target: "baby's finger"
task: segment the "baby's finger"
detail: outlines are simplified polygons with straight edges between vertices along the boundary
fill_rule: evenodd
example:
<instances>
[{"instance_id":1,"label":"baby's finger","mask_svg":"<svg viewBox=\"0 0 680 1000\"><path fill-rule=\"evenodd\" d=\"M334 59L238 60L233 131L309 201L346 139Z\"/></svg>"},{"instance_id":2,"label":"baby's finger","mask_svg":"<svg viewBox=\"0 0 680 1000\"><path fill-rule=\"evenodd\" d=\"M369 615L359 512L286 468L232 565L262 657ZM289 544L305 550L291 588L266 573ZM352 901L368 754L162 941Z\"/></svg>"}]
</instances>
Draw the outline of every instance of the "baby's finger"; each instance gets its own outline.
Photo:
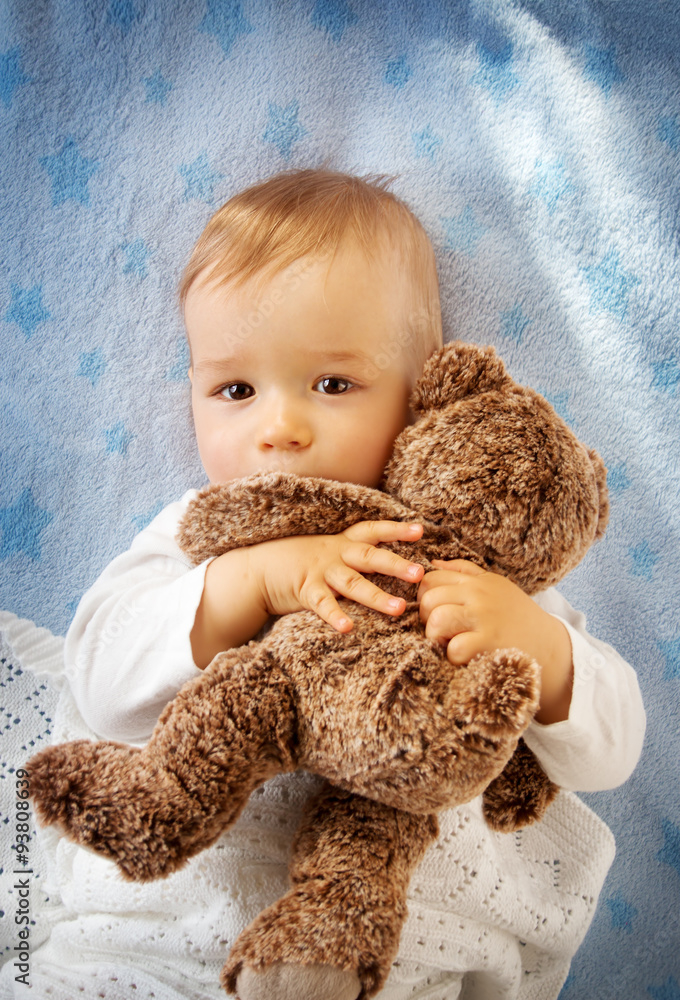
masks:
<instances>
[{"instance_id":1,"label":"baby's finger","mask_svg":"<svg viewBox=\"0 0 680 1000\"><path fill-rule=\"evenodd\" d=\"M463 608L449 604L441 604L433 608L425 620L425 634L428 639L446 646L452 638L458 636L462 633L467 633L470 628L470 624L467 620ZM421 612L421 620L424 618Z\"/></svg>"},{"instance_id":2,"label":"baby's finger","mask_svg":"<svg viewBox=\"0 0 680 1000\"><path fill-rule=\"evenodd\" d=\"M346 565L360 572L367 573L378 573L399 578L409 582L416 583L420 581L424 574L424 566L414 563L385 548L378 548L367 542L353 542L342 551L342 558Z\"/></svg>"},{"instance_id":3,"label":"baby's finger","mask_svg":"<svg viewBox=\"0 0 680 1000\"><path fill-rule=\"evenodd\" d=\"M434 559L431 564L438 569L476 576L485 573L486 571L473 562L463 559L457 559L448 561L439 559Z\"/></svg>"},{"instance_id":4,"label":"baby's finger","mask_svg":"<svg viewBox=\"0 0 680 1000\"><path fill-rule=\"evenodd\" d=\"M463 632L451 638L447 645L447 658L453 665L460 666L468 663L475 656L488 650L477 633L473 632Z\"/></svg>"},{"instance_id":5,"label":"baby's finger","mask_svg":"<svg viewBox=\"0 0 680 1000\"><path fill-rule=\"evenodd\" d=\"M441 585L428 589L425 580L420 585L417 596L419 603L421 621L426 622L436 607L443 605L450 606L465 607L465 592L463 588L452 585Z\"/></svg>"},{"instance_id":6,"label":"baby's finger","mask_svg":"<svg viewBox=\"0 0 680 1000\"><path fill-rule=\"evenodd\" d=\"M405 600L390 595L346 565L334 567L327 572L326 582L337 593L369 608L391 615L400 615L405 610L406 604Z\"/></svg>"},{"instance_id":7,"label":"baby's finger","mask_svg":"<svg viewBox=\"0 0 680 1000\"><path fill-rule=\"evenodd\" d=\"M353 541L366 542L376 545L380 542L399 541L414 541L420 538L423 532L423 525L413 522L403 522L387 520L372 520L359 522L346 529L344 535Z\"/></svg>"},{"instance_id":8,"label":"baby's finger","mask_svg":"<svg viewBox=\"0 0 680 1000\"><path fill-rule=\"evenodd\" d=\"M301 594L301 603L310 610L316 613L320 618L341 633L352 631L353 623L346 613L342 611L331 591L326 588L318 587Z\"/></svg>"}]
</instances>

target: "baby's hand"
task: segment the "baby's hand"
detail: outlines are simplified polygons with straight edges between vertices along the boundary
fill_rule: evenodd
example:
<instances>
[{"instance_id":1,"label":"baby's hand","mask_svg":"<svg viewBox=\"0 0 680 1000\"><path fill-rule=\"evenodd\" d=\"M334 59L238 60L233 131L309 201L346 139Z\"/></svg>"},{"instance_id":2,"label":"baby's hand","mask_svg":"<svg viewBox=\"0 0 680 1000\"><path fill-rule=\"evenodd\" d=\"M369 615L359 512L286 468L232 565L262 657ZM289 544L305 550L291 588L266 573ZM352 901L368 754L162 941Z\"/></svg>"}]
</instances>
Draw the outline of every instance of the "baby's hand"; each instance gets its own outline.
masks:
<instances>
[{"instance_id":1,"label":"baby's hand","mask_svg":"<svg viewBox=\"0 0 680 1000\"><path fill-rule=\"evenodd\" d=\"M418 590L421 620L425 625L426 636L446 646L448 660L455 665L465 664L475 655L501 648L519 648L533 657L542 669L541 705L536 717L542 723L554 722L567 717L571 698L572 670L571 643L566 629L559 620L541 609L535 602L510 580L495 573L486 571L465 560L444 561L435 559L436 570L425 575Z\"/></svg>"},{"instance_id":2,"label":"baby's hand","mask_svg":"<svg viewBox=\"0 0 680 1000\"><path fill-rule=\"evenodd\" d=\"M466 663L475 655L501 648L518 647L530 652L527 645L532 643L537 618L545 613L519 588L507 578L480 568L471 562L462 559L449 562L434 559L433 564L438 569L425 575L418 590L421 621L426 625L426 636L446 646L449 660L458 666Z\"/></svg>"},{"instance_id":3,"label":"baby's hand","mask_svg":"<svg viewBox=\"0 0 680 1000\"><path fill-rule=\"evenodd\" d=\"M349 632L353 626L352 621L337 603L336 596L341 595L365 606L392 615L399 615L405 610L405 600L390 595L365 578L361 573L379 573L415 583L421 580L424 571L422 566L409 562L388 549L376 548L379 542L414 541L422 536L422 525L383 520L359 522L337 535L295 536L254 545L248 550L254 572L259 584L267 612L272 615L280 615L304 609L312 610L322 619L340 632Z\"/></svg>"}]
</instances>

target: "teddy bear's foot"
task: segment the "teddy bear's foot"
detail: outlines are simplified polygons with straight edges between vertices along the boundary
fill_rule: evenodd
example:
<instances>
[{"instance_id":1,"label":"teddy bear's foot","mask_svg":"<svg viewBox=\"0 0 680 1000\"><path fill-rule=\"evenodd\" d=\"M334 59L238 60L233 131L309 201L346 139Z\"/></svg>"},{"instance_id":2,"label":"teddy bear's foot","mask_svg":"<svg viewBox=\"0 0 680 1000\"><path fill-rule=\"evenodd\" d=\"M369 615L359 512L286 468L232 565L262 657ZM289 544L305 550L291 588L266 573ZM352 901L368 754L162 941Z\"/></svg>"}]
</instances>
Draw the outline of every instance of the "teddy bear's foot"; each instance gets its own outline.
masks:
<instances>
[{"instance_id":1,"label":"teddy bear's foot","mask_svg":"<svg viewBox=\"0 0 680 1000\"><path fill-rule=\"evenodd\" d=\"M304 966L286 963L275 963L260 970L245 965L236 979L236 991L238 1000L357 1000L361 991L361 983L355 972L340 969L324 964L319 964Z\"/></svg>"},{"instance_id":2,"label":"teddy bear's foot","mask_svg":"<svg viewBox=\"0 0 680 1000\"><path fill-rule=\"evenodd\" d=\"M72 840L103 855L116 863L122 874L129 880L146 881L165 876L181 866L186 859L186 843L201 827L205 820L177 782L147 759L140 749L116 743L81 740L46 748L28 762L30 797L41 825L56 824Z\"/></svg>"},{"instance_id":3,"label":"teddy bear's foot","mask_svg":"<svg viewBox=\"0 0 680 1000\"><path fill-rule=\"evenodd\" d=\"M265 991L257 995L257 982L267 984L273 1000L280 1000L274 990L280 980L283 998L308 996L300 991L308 986L310 1000L325 1000L337 994L321 992L325 976L340 997L367 998L381 990L397 952L402 926L407 914L406 893L411 873L438 832L435 817L404 813L327 785L306 807L305 815L294 842L290 871L292 886L288 893L260 914L235 942L222 973L222 984L228 992L241 994L241 982L253 991L249 996L269 997ZM350 993L357 981L359 986L355 993Z\"/></svg>"},{"instance_id":4,"label":"teddy bear's foot","mask_svg":"<svg viewBox=\"0 0 680 1000\"><path fill-rule=\"evenodd\" d=\"M383 900L382 913L367 888L345 872L340 876L335 872L326 878L319 878L314 885L293 889L262 913L239 936L222 971L221 983L227 993L236 994L239 1000L303 1000L353 1000L374 995L384 982L397 949L400 931L406 914L405 905L398 905L392 913Z\"/></svg>"}]
</instances>

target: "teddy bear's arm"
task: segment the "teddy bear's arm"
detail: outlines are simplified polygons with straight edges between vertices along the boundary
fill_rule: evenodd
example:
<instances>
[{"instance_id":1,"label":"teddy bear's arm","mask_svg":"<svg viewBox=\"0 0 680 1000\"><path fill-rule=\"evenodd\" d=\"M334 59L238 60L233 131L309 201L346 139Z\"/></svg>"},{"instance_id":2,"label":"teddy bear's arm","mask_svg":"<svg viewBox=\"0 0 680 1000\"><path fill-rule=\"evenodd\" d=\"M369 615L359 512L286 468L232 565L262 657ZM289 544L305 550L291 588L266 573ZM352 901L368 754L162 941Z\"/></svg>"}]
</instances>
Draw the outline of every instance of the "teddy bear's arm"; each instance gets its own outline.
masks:
<instances>
[{"instance_id":1,"label":"teddy bear's arm","mask_svg":"<svg viewBox=\"0 0 680 1000\"><path fill-rule=\"evenodd\" d=\"M252 476L225 484L208 486L191 502L180 525L177 538L182 549L198 564L207 558L234 549L273 539L297 535L338 533L361 520L423 520L388 494L364 486L315 478L306 478L286 473L271 473Z\"/></svg>"}]
</instances>

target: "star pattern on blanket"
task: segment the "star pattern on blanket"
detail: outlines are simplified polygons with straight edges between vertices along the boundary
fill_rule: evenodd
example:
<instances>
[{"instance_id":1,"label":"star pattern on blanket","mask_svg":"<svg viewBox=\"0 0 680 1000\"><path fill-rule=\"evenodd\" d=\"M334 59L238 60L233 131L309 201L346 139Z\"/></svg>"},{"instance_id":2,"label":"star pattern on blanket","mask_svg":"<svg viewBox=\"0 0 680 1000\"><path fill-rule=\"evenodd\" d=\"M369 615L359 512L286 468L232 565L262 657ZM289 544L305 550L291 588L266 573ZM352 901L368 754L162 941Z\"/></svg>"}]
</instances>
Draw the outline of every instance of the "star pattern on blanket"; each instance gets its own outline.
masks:
<instances>
[{"instance_id":1,"label":"star pattern on blanket","mask_svg":"<svg viewBox=\"0 0 680 1000\"><path fill-rule=\"evenodd\" d=\"M648 581L652 579L654 568L659 558L658 554L654 552L646 540L637 545L629 548L628 551L631 561L630 574L636 577L640 577Z\"/></svg>"},{"instance_id":2,"label":"star pattern on blanket","mask_svg":"<svg viewBox=\"0 0 680 1000\"><path fill-rule=\"evenodd\" d=\"M658 641L657 645L665 660L665 667L663 677L665 681L680 679L680 636L673 639Z\"/></svg>"},{"instance_id":3,"label":"star pattern on blanket","mask_svg":"<svg viewBox=\"0 0 680 1000\"><path fill-rule=\"evenodd\" d=\"M225 56L229 56L236 41L242 36L252 33L255 29L243 15L243 4L237 0L208 0L206 13L197 30L214 36L223 50Z\"/></svg>"},{"instance_id":4,"label":"star pattern on blanket","mask_svg":"<svg viewBox=\"0 0 680 1000\"><path fill-rule=\"evenodd\" d=\"M411 67L408 62L406 55L402 55L397 58L387 62L384 75L384 82L389 85L397 89L403 88L411 77L413 72Z\"/></svg>"},{"instance_id":5,"label":"star pattern on blanket","mask_svg":"<svg viewBox=\"0 0 680 1000\"><path fill-rule=\"evenodd\" d=\"M512 67L513 62L514 46L510 41L498 48L493 48L481 42L476 46L479 59L479 67L471 78L470 82L487 90L497 105L505 100L513 89L519 85L519 80Z\"/></svg>"},{"instance_id":6,"label":"star pattern on blanket","mask_svg":"<svg viewBox=\"0 0 680 1000\"><path fill-rule=\"evenodd\" d=\"M146 245L141 238L137 238L121 246L126 258L125 264L123 268L123 273L135 275L142 279L146 277L148 272L148 259L154 253Z\"/></svg>"},{"instance_id":7,"label":"star pattern on blanket","mask_svg":"<svg viewBox=\"0 0 680 1000\"><path fill-rule=\"evenodd\" d=\"M442 217L440 220L445 229L446 237L444 249L464 253L471 258L475 256L481 239L488 230L488 227L482 226L477 220L471 207L468 204L461 215L453 217Z\"/></svg>"},{"instance_id":8,"label":"star pattern on blanket","mask_svg":"<svg viewBox=\"0 0 680 1000\"><path fill-rule=\"evenodd\" d=\"M525 315L520 304L516 303L510 310L502 311L500 315L501 324L500 329L501 334L517 343L521 343L523 338L524 332L531 321L529 317Z\"/></svg>"},{"instance_id":9,"label":"star pattern on blanket","mask_svg":"<svg viewBox=\"0 0 680 1000\"><path fill-rule=\"evenodd\" d=\"M442 144L442 138L434 132L428 124L422 131L412 133L412 138L414 143L415 153L417 157L427 157L434 163L439 149Z\"/></svg>"},{"instance_id":10,"label":"star pattern on blanket","mask_svg":"<svg viewBox=\"0 0 680 1000\"><path fill-rule=\"evenodd\" d=\"M314 27L326 31L333 41L337 43L341 41L346 30L358 21L358 16L346 0L316 0L311 16L311 22Z\"/></svg>"},{"instance_id":11,"label":"star pattern on blanket","mask_svg":"<svg viewBox=\"0 0 680 1000\"><path fill-rule=\"evenodd\" d=\"M584 49L585 64L584 69L585 78L597 84L608 98L614 85L626 79L618 66L615 47L601 48L587 44Z\"/></svg>"},{"instance_id":12,"label":"star pattern on blanket","mask_svg":"<svg viewBox=\"0 0 680 1000\"><path fill-rule=\"evenodd\" d=\"M640 282L639 278L623 269L619 254L614 250L610 250L599 264L580 268L590 286L591 298L591 311L608 311L621 320L625 318L628 310L629 293Z\"/></svg>"},{"instance_id":13,"label":"star pattern on blanket","mask_svg":"<svg viewBox=\"0 0 680 1000\"><path fill-rule=\"evenodd\" d=\"M114 25L121 29L123 34L127 34L140 18L140 14L132 0L110 0L107 18L109 23Z\"/></svg>"},{"instance_id":14,"label":"star pattern on blanket","mask_svg":"<svg viewBox=\"0 0 680 1000\"><path fill-rule=\"evenodd\" d=\"M25 488L14 504L0 509L0 530L2 534L0 545L0 560L14 554L24 554L36 561L41 558L41 541L42 533L52 521L54 516L51 512L38 506L35 502L31 488Z\"/></svg>"},{"instance_id":15,"label":"star pattern on blanket","mask_svg":"<svg viewBox=\"0 0 680 1000\"><path fill-rule=\"evenodd\" d=\"M85 157L81 154L73 137L67 137L59 154L41 157L39 162L46 170L52 180L52 204L56 206L68 200L72 200L86 205L90 205L90 195L88 185L89 180L100 168L99 161Z\"/></svg>"},{"instance_id":16,"label":"star pattern on blanket","mask_svg":"<svg viewBox=\"0 0 680 1000\"><path fill-rule=\"evenodd\" d=\"M629 488L631 483L627 473L627 468L626 463L621 463L608 469L607 474L607 486L610 493L615 495L620 493Z\"/></svg>"},{"instance_id":17,"label":"star pattern on blanket","mask_svg":"<svg viewBox=\"0 0 680 1000\"><path fill-rule=\"evenodd\" d=\"M210 167L206 151L202 151L194 161L178 167L178 171L186 183L183 199L187 201L194 199L201 200L209 204L214 201L214 188L224 176Z\"/></svg>"},{"instance_id":18,"label":"star pattern on blanket","mask_svg":"<svg viewBox=\"0 0 680 1000\"><path fill-rule=\"evenodd\" d=\"M667 980L660 986L648 986L647 991L654 1000L680 1000L680 986L674 976L669 976Z\"/></svg>"},{"instance_id":19,"label":"star pattern on blanket","mask_svg":"<svg viewBox=\"0 0 680 1000\"><path fill-rule=\"evenodd\" d=\"M135 435L128 431L122 421L118 421L110 428L104 430L104 434L106 443L106 454L119 455L123 456L127 455L128 448Z\"/></svg>"},{"instance_id":20,"label":"star pattern on blanket","mask_svg":"<svg viewBox=\"0 0 680 1000\"><path fill-rule=\"evenodd\" d=\"M32 81L30 77L25 74L22 67L22 59L21 48L17 45L0 54L0 98L5 106L9 108L16 90Z\"/></svg>"},{"instance_id":21,"label":"star pattern on blanket","mask_svg":"<svg viewBox=\"0 0 680 1000\"><path fill-rule=\"evenodd\" d=\"M89 380L95 389L100 379L107 369L108 364L101 348L97 347L93 351L81 352L79 359L79 366L76 374Z\"/></svg>"},{"instance_id":22,"label":"star pattern on blanket","mask_svg":"<svg viewBox=\"0 0 680 1000\"><path fill-rule=\"evenodd\" d=\"M263 141L274 145L285 160L289 160L292 152L292 147L306 135L307 131L298 120L299 112L299 103L294 100L284 107L274 103L269 103L268 110L268 121L263 136Z\"/></svg>"},{"instance_id":23,"label":"star pattern on blanket","mask_svg":"<svg viewBox=\"0 0 680 1000\"><path fill-rule=\"evenodd\" d=\"M174 363L168 370L165 376L165 380L173 382L186 382L188 377L187 373L191 363L189 348L186 337L182 336L177 338L176 355L176 359Z\"/></svg>"},{"instance_id":24,"label":"star pattern on blanket","mask_svg":"<svg viewBox=\"0 0 680 1000\"><path fill-rule=\"evenodd\" d=\"M534 182L530 189L530 193L544 201L549 214L554 213L561 198L566 194L573 190L573 186L569 178L562 160L545 161L538 159L536 163L536 174Z\"/></svg>"},{"instance_id":25,"label":"star pattern on blanket","mask_svg":"<svg viewBox=\"0 0 680 1000\"><path fill-rule=\"evenodd\" d=\"M606 903L610 910L612 928L624 930L628 933L631 933L633 929L633 921L639 911L620 895L607 899Z\"/></svg>"},{"instance_id":26,"label":"star pattern on blanket","mask_svg":"<svg viewBox=\"0 0 680 1000\"><path fill-rule=\"evenodd\" d=\"M138 533L145 529L162 510L164 505L161 501L157 501L153 506L144 512L132 516L131 520L137 533Z\"/></svg>"},{"instance_id":27,"label":"star pattern on blanket","mask_svg":"<svg viewBox=\"0 0 680 1000\"><path fill-rule=\"evenodd\" d=\"M675 153L680 152L680 123L677 117L663 116L659 119L657 131L658 138L667 145Z\"/></svg>"},{"instance_id":28,"label":"star pattern on blanket","mask_svg":"<svg viewBox=\"0 0 680 1000\"><path fill-rule=\"evenodd\" d=\"M146 103L156 103L166 107L167 101L167 97L173 86L169 81L164 78L158 68L153 75L142 80L146 88Z\"/></svg>"},{"instance_id":29,"label":"star pattern on blanket","mask_svg":"<svg viewBox=\"0 0 680 1000\"><path fill-rule=\"evenodd\" d=\"M653 388L675 395L680 383L680 365L674 358L654 361L651 366L653 374L652 385Z\"/></svg>"},{"instance_id":30,"label":"star pattern on blanket","mask_svg":"<svg viewBox=\"0 0 680 1000\"><path fill-rule=\"evenodd\" d=\"M51 314L45 307L42 300L43 296L43 286L39 284L26 288L13 283L11 287L11 302L4 315L4 321L11 323L15 323L22 329L27 339L31 338L38 326L51 318Z\"/></svg>"}]
</instances>

